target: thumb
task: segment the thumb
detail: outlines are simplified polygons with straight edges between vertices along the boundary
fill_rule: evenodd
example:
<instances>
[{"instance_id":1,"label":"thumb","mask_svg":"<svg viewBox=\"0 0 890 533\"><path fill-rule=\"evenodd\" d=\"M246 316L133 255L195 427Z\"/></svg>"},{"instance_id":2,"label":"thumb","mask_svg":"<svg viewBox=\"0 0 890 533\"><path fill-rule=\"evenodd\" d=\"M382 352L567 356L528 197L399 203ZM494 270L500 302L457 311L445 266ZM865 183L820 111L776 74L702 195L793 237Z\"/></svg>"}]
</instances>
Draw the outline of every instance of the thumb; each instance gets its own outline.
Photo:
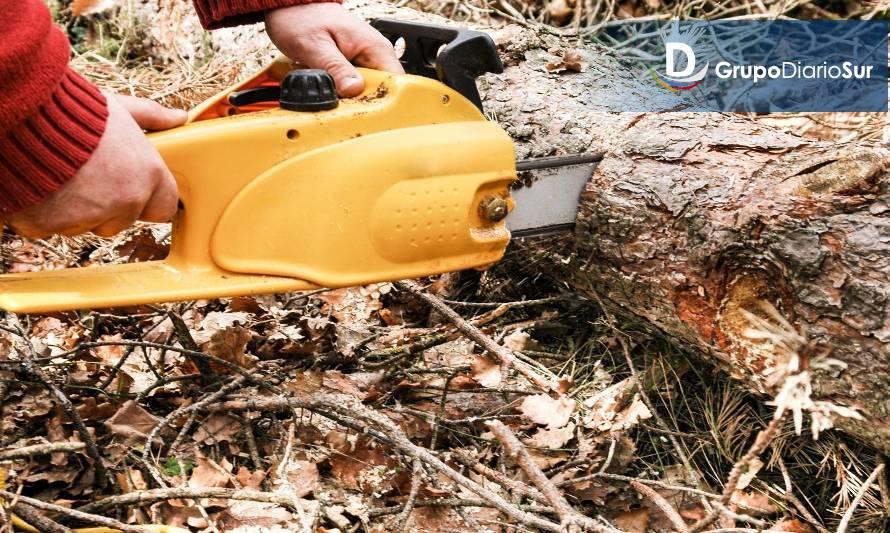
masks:
<instances>
[{"instance_id":1,"label":"thumb","mask_svg":"<svg viewBox=\"0 0 890 533\"><path fill-rule=\"evenodd\" d=\"M363 79L357 70L345 57L331 38L325 38L315 42L305 55L312 60L307 61L307 67L326 69L333 78L339 95L343 97L351 97L356 96L362 92L365 84Z\"/></svg>"},{"instance_id":2,"label":"thumb","mask_svg":"<svg viewBox=\"0 0 890 533\"><path fill-rule=\"evenodd\" d=\"M169 129L184 124L188 117L188 113L184 110L168 108L151 100L127 95L106 95L114 99L126 109L135 121L142 129L150 131L157 131Z\"/></svg>"}]
</instances>

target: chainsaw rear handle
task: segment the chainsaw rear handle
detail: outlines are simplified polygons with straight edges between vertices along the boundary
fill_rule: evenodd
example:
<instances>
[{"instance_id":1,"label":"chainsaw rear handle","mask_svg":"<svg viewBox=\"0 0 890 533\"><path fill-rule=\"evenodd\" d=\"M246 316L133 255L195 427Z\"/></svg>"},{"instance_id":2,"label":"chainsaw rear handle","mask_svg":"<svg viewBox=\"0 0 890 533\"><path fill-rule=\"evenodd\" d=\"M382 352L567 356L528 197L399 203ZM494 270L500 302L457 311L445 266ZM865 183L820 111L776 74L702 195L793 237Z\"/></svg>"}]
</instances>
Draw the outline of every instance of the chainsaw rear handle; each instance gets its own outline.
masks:
<instances>
[{"instance_id":1,"label":"chainsaw rear handle","mask_svg":"<svg viewBox=\"0 0 890 533\"><path fill-rule=\"evenodd\" d=\"M495 44L489 35L482 32L453 27L400 21L388 19L376 19L370 23L395 45L400 39L404 42L405 49L399 61L407 73L436 79L455 90L482 110L482 102L474 79L486 73L502 73L504 68Z\"/></svg>"}]
</instances>

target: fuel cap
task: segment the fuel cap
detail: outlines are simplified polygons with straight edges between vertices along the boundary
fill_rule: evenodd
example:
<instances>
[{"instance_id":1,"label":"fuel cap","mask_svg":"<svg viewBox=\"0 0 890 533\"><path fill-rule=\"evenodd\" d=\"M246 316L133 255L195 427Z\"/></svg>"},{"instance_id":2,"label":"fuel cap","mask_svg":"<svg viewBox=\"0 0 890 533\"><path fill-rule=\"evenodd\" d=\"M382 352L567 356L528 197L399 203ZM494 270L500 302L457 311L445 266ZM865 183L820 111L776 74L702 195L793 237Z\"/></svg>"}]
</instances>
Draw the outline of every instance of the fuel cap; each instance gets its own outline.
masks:
<instances>
[{"instance_id":1,"label":"fuel cap","mask_svg":"<svg viewBox=\"0 0 890 533\"><path fill-rule=\"evenodd\" d=\"M296 111L318 111L332 109L338 106L339 100L333 79L327 71L319 69L297 69L289 72L281 81L280 100L280 106L285 109Z\"/></svg>"}]
</instances>

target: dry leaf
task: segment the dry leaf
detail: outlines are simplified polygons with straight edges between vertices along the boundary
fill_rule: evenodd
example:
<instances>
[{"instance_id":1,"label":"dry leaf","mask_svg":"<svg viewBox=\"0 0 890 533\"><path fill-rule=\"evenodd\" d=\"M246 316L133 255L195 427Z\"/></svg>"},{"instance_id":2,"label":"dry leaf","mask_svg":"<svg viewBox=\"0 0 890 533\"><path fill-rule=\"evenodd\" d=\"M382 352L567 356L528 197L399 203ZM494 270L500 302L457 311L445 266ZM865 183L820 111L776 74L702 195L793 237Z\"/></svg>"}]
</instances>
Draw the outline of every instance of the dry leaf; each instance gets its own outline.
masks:
<instances>
[{"instance_id":1,"label":"dry leaf","mask_svg":"<svg viewBox=\"0 0 890 533\"><path fill-rule=\"evenodd\" d=\"M747 514L754 516L773 514L779 512L778 508L765 493L754 491L748 491L736 490L731 497L731 503L743 506L740 510Z\"/></svg>"},{"instance_id":2,"label":"dry leaf","mask_svg":"<svg viewBox=\"0 0 890 533\"><path fill-rule=\"evenodd\" d=\"M248 314L241 312L233 313L211 312L200 322L198 331L194 335L194 339L204 352L233 363L244 368L252 368L258 360L256 357L245 352L247 345L251 338L251 332L242 325L248 322Z\"/></svg>"},{"instance_id":3,"label":"dry leaf","mask_svg":"<svg viewBox=\"0 0 890 533\"><path fill-rule=\"evenodd\" d=\"M113 434L128 439L145 439L148 435L159 423L160 419L151 414L140 406L133 400L129 400L121 406L115 414L109 419L104 422L105 427Z\"/></svg>"},{"instance_id":4,"label":"dry leaf","mask_svg":"<svg viewBox=\"0 0 890 533\"><path fill-rule=\"evenodd\" d=\"M574 437L574 431L577 426L573 423L569 422L565 427L553 429L539 429L529 438L522 441L527 445L534 447L556 449L561 448Z\"/></svg>"},{"instance_id":5,"label":"dry leaf","mask_svg":"<svg viewBox=\"0 0 890 533\"><path fill-rule=\"evenodd\" d=\"M520 412L535 424L544 425L551 429L560 428L566 425L569 421L576 406L576 402L569 398L563 396L558 399L554 399L545 394L539 394L526 397L520 407Z\"/></svg>"},{"instance_id":6,"label":"dry leaf","mask_svg":"<svg viewBox=\"0 0 890 533\"><path fill-rule=\"evenodd\" d=\"M288 480L296 497L302 498L309 494L313 493L318 489L320 476L317 466L313 463L308 461L292 461L288 466L286 474Z\"/></svg>"},{"instance_id":7,"label":"dry leaf","mask_svg":"<svg viewBox=\"0 0 890 533\"><path fill-rule=\"evenodd\" d=\"M576 50L572 49L573 50L566 50L560 58L551 61L547 63L546 67L548 71L557 73L569 71L574 72L583 72L586 68L587 64L583 59L582 55Z\"/></svg>"},{"instance_id":8,"label":"dry leaf","mask_svg":"<svg viewBox=\"0 0 890 533\"><path fill-rule=\"evenodd\" d=\"M627 378L609 387L584 401L583 405L589 409L583 418L582 426L599 431L623 431L637 425L640 421L652 417L651 413L638 395L625 407L620 411L616 411L625 400L628 389L633 386L631 380Z\"/></svg>"},{"instance_id":9,"label":"dry leaf","mask_svg":"<svg viewBox=\"0 0 890 533\"><path fill-rule=\"evenodd\" d=\"M163 259L167 256L169 250L169 246L158 243L150 227L143 227L141 230L127 234L126 241L115 247L115 251L119 257L126 258L128 263L140 262Z\"/></svg>"},{"instance_id":10,"label":"dry leaf","mask_svg":"<svg viewBox=\"0 0 890 533\"><path fill-rule=\"evenodd\" d=\"M241 466L235 476L236 480L245 488L259 490L262 488L262 481L265 479L266 475L264 471L260 470L252 472L245 467Z\"/></svg>"},{"instance_id":11,"label":"dry leaf","mask_svg":"<svg viewBox=\"0 0 890 533\"><path fill-rule=\"evenodd\" d=\"M189 488L201 488L224 487L228 485L230 481L230 476L223 467L212 460L208 458L199 456L196 460L197 465L192 471L188 481Z\"/></svg>"},{"instance_id":12,"label":"dry leaf","mask_svg":"<svg viewBox=\"0 0 890 533\"><path fill-rule=\"evenodd\" d=\"M323 373L323 385L328 388L350 395L360 400L364 400L367 396L366 392L362 391L356 383L352 381L351 376L346 375L339 371L331 370Z\"/></svg>"},{"instance_id":13,"label":"dry leaf","mask_svg":"<svg viewBox=\"0 0 890 533\"><path fill-rule=\"evenodd\" d=\"M648 533L649 529L649 510L645 508L640 508L624 512L616 516L613 521L616 528L625 533Z\"/></svg>"},{"instance_id":14,"label":"dry leaf","mask_svg":"<svg viewBox=\"0 0 890 533\"><path fill-rule=\"evenodd\" d=\"M500 364L483 355L477 355L471 365L471 376L481 387L496 388L501 384L502 376Z\"/></svg>"},{"instance_id":15,"label":"dry leaf","mask_svg":"<svg viewBox=\"0 0 890 533\"><path fill-rule=\"evenodd\" d=\"M288 523L294 519L290 512L277 504L251 501L234 501L227 504L225 510L221 513L220 520L221 530L230 531L240 527L253 531L264 531L277 525ZM282 531L292 530L290 527Z\"/></svg>"},{"instance_id":16,"label":"dry leaf","mask_svg":"<svg viewBox=\"0 0 890 533\"><path fill-rule=\"evenodd\" d=\"M217 413L211 415L199 425L193 436L194 441L200 443L208 445L212 445L224 442L233 442L241 432L243 428L242 424L236 419L225 414Z\"/></svg>"},{"instance_id":17,"label":"dry leaf","mask_svg":"<svg viewBox=\"0 0 890 533\"><path fill-rule=\"evenodd\" d=\"M815 533L815 530L809 525L799 520L793 519L783 519L769 528L770 531L778 531L792 533Z\"/></svg>"},{"instance_id":18,"label":"dry leaf","mask_svg":"<svg viewBox=\"0 0 890 533\"><path fill-rule=\"evenodd\" d=\"M521 330L515 330L503 338L503 345L508 348L515 351L529 350L537 348L537 344L531 338L529 334Z\"/></svg>"},{"instance_id":19,"label":"dry leaf","mask_svg":"<svg viewBox=\"0 0 890 533\"><path fill-rule=\"evenodd\" d=\"M380 294L378 286L382 284L363 287L351 287L328 291L315 296L327 304L321 309L333 316L342 324L365 321L377 310L381 309L382 305L379 300Z\"/></svg>"}]
</instances>

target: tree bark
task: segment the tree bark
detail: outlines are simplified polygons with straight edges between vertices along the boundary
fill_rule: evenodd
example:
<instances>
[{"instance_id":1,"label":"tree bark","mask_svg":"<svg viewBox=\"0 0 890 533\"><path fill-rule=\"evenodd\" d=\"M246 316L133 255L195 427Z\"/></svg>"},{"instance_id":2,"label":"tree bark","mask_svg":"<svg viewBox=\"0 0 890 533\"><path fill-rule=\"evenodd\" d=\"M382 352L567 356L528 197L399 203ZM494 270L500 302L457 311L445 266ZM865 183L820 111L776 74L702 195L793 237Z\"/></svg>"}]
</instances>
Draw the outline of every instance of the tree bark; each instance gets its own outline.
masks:
<instances>
[{"instance_id":1,"label":"tree bark","mask_svg":"<svg viewBox=\"0 0 890 533\"><path fill-rule=\"evenodd\" d=\"M636 97L666 100L677 97L655 86L637 83L614 53L544 29L513 25L490 31L508 65L505 73L480 80L486 112L515 138L518 158L601 151L606 153L584 193L575 233L552 247L553 239L519 244L522 253L533 257L581 293L594 291L622 313L644 318L668 337L701 354L759 393L775 393L771 372L785 362L770 344L747 337L750 325L742 310L757 311L759 300L770 302L796 329L843 366L813 370L814 398L857 409L865 419L838 418L837 426L878 449L890 453L890 201L888 171L890 152L886 146L824 143L798 137L738 115L711 113L607 113L616 100ZM353 5L360 14L439 22L444 19L390 6L357 3ZM572 69L580 58L581 73Z\"/></svg>"}]
</instances>

